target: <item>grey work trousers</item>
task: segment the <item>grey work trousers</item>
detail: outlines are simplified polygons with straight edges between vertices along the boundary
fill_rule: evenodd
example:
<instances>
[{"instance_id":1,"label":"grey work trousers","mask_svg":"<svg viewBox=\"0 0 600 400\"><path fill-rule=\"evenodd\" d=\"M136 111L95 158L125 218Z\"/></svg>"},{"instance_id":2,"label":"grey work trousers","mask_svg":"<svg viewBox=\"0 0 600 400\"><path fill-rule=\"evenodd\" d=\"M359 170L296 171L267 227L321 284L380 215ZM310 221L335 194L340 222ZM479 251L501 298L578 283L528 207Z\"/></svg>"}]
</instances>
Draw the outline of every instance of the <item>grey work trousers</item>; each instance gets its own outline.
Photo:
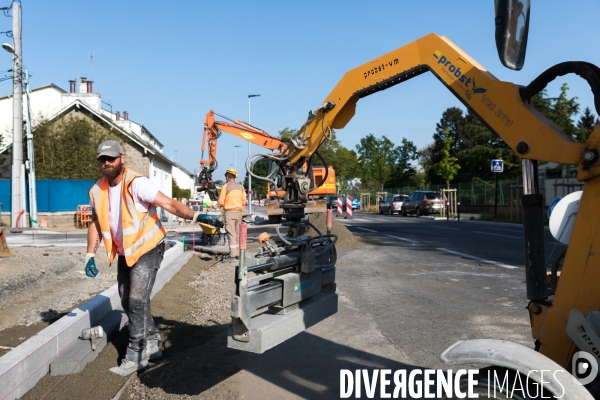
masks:
<instances>
[{"instance_id":1,"label":"grey work trousers","mask_svg":"<svg viewBox=\"0 0 600 400\"><path fill-rule=\"evenodd\" d=\"M238 210L232 210L230 211L225 211L224 215L225 217L225 227L228 237L230 251L229 254L230 257L239 257L239 243L240 227L242 220L242 211Z\"/></svg>"},{"instance_id":2,"label":"grey work trousers","mask_svg":"<svg viewBox=\"0 0 600 400\"><path fill-rule=\"evenodd\" d=\"M143 358L143 350L148 339L161 340L158 330L155 326L151 311L150 297L157 273L164 256L164 241L153 249L145 254L132 266L128 266L124 256L118 256L118 273L117 277L119 294L122 306L129 319L129 341L126 356L127 360L138 361Z\"/></svg>"}]
</instances>

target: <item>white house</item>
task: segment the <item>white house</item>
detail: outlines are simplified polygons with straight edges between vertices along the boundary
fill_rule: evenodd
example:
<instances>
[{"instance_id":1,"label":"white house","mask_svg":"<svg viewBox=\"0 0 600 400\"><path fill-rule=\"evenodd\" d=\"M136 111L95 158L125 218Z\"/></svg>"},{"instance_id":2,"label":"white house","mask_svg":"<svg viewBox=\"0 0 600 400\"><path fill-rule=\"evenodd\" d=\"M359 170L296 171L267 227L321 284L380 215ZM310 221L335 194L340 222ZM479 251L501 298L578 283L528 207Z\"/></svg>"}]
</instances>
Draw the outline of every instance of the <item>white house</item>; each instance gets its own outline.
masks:
<instances>
[{"instance_id":1,"label":"white house","mask_svg":"<svg viewBox=\"0 0 600 400\"><path fill-rule=\"evenodd\" d=\"M179 164L173 162L163 154L164 145L142 124L130 120L128 112L124 111L122 117L119 111L113 112L102 108L101 94L93 92L93 82L82 78L77 91L75 81L70 81L70 88L69 93L54 84L51 84L30 90L30 95L33 132L35 141L35 125L42 118L50 121L73 112L82 113L96 122L101 123L126 137L131 146L125 146L128 164L135 170L148 176L164 194L172 197L172 179L174 178L180 188L194 190L195 176ZM9 149L12 142L13 118L13 102L12 95L0 97L0 134L4 137L2 149ZM27 116L25 95L24 96L23 115Z\"/></svg>"}]
</instances>

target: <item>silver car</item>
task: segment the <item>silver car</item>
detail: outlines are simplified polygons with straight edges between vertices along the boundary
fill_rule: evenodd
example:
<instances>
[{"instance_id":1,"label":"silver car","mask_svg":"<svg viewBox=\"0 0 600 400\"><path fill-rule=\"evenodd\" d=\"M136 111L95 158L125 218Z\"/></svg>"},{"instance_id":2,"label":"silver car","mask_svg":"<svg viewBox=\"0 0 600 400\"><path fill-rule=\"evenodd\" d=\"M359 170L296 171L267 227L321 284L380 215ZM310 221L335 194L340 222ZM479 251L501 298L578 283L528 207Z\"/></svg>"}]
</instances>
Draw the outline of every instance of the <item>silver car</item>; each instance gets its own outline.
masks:
<instances>
[{"instance_id":1,"label":"silver car","mask_svg":"<svg viewBox=\"0 0 600 400\"><path fill-rule=\"evenodd\" d=\"M396 213L400 214L403 203L408 200L409 196L404 194L394 194L392 195L388 195L384 200L379 203L379 213L382 214L386 213L387 214L392 215Z\"/></svg>"}]
</instances>

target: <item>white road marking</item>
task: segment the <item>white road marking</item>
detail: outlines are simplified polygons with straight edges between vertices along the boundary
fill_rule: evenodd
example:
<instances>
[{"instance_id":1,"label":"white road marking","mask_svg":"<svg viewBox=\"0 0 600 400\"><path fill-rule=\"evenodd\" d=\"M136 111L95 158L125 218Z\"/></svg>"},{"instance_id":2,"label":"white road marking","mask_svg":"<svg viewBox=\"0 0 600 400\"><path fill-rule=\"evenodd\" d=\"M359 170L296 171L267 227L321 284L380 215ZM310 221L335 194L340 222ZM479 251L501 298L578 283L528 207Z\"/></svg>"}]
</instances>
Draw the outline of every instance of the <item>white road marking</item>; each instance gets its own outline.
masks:
<instances>
[{"instance_id":1,"label":"white road marking","mask_svg":"<svg viewBox=\"0 0 600 400\"><path fill-rule=\"evenodd\" d=\"M517 269L518 267L505 264L490 260L485 259L470 255L443 248L438 248L437 250L443 251L449 253L461 256L467 258L472 259L501 267L509 269Z\"/></svg>"},{"instance_id":2,"label":"white road marking","mask_svg":"<svg viewBox=\"0 0 600 400\"><path fill-rule=\"evenodd\" d=\"M396 236L390 235L385 235L388 237L394 238L399 240L406 241L412 243L418 244L419 242L409 239Z\"/></svg>"},{"instance_id":3,"label":"white road marking","mask_svg":"<svg viewBox=\"0 0 600 400\"><path fill-rule=\"evenodd\" d=\"M459 228L455 228L443 227L437 226L433 229L439 229L437 228L441 229L456 230L460 230Z\"/></svg>"},{"instance_id":4,"label":"white road marking","mask_svg":"<svg viewBox=\"0 0 600 400\"><path fill-rule=\"evenodd\" d=\"M377 231L365 228L360 227L356 227L356 229L358 229L370 232L377 233L379 232Z\"/></svg>"},{"instance_id":5,"label":"white road marking","mask_svg":"<svg viewBox=\"0 0 600 400\"><path fill-rule=\"evenodd\" d=\"M503 237L511 238L516 239L523 239L523 237L517 236L513 236L498 234L491 233L487 232L477 231L473 231L473 233L478 233L483 234L496 236Z\"/></svg>"}]
</instances>

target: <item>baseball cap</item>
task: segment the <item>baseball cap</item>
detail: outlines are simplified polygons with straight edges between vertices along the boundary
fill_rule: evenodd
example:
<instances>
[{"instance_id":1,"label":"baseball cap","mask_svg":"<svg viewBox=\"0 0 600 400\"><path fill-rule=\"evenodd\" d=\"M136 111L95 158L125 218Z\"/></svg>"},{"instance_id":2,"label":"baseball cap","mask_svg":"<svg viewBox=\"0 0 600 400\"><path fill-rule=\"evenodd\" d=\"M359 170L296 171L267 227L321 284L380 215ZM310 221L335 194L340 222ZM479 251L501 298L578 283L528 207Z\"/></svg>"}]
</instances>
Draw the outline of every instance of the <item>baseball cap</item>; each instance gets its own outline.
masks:
<instances>
[{"instance_id":1,"label":"baseball cap","mask_svg":"<svg viewBox=\"0 0 600 400\"><path fill-rule=\"evenodd\" d=\"M111 140L102 143L98 146L97 151L98 155L97 158L102 157L100 156L118 157L124 153L123 149L121 145L115 141Z\"/></svg>"}]
</instances>

